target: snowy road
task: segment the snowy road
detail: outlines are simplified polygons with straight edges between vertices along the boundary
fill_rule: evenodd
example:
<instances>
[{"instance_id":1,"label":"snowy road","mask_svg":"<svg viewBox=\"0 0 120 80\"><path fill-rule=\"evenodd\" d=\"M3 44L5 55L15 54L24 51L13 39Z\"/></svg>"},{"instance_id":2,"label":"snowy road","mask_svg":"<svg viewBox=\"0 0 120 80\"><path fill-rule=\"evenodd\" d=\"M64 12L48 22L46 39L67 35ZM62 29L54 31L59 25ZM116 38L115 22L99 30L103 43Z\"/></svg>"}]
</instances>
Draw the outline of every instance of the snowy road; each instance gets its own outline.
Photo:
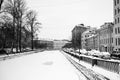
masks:
<instances>
[{"instance_id":1,"label":"snowy road","mask_svg":"<svg viewBox=\"0 0 120 80\"><path fill-rule=\"evenodd\" d=\"M95 72L90 69L88 69L84 66L80 64L73 59L67 55L65 55L68 60L81 72L86 76L88 80L111 80L103 75L99 74ZM63 53L64 53L64 52L63 51Z\"/></svg>"},{"instance_id":2,"label":"snowy road","mask_svg":"<svg viewBox=\"0 0 120 80\"><path fill-rule=\"evenodd\" d=\"M43 51L45 52L41 52L33 54L20 57L18 57L16 58L3 61L0 61L0 80L86 80L86 77L75 68L65 57L65 56L58 51Z\"/></svg>"}]
</instances>

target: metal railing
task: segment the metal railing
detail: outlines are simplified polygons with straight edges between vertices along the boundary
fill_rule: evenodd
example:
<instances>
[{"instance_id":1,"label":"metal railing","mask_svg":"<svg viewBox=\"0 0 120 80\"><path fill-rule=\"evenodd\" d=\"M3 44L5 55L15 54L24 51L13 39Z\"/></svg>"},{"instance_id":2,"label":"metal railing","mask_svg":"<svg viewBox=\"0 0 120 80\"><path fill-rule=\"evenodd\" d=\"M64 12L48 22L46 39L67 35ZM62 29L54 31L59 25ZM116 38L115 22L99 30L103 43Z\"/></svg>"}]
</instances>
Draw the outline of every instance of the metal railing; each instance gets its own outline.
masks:
<instances>
[{"instance_id":1,"label":"metal railing","mask_svg":"<svg viewBox=\"0 0 120 80\"><path fill-rule=\"evenodd\" d=\"M119 64L120 65L120 61L112 61L112 60L101 59L101 58L94 58L94 57L90 57L90 56L82 56L82 55L80 55L78 56L78 55L76 55L77 57L76 58L80 60L84 61L91 64L92 66L96 65L97 66L101 67L100 67L119 74L120 73L120 69L119 68L120 68ZM75 54L69 52L66 53L70 54L71 56L74 55L75 56ZM66 52L66 51L65 51Z\"/></svg>"}]
</instances>

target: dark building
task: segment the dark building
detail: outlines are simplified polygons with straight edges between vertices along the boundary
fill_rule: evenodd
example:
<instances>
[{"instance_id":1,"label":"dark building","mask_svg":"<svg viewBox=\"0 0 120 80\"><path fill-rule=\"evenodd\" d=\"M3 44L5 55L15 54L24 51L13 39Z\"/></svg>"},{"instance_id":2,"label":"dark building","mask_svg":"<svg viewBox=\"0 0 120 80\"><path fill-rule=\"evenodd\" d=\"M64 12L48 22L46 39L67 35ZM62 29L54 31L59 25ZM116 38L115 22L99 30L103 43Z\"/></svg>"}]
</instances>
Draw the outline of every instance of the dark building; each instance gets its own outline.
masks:
<instances>
[{"instance_id":1,"label":"dark building","mask_svg":"<svg viewBox=\"0 0 120 80\"><path fill-rule=\"evenodd\" d=\"M54 44L52 40L38 40L34 40L34 43L36 41L36 43L33 44L36 44L34 46L38 48L45 48L49 50L52 50L53 48L53 44Z\"/></svg>"},{"instance_id":2,"label":"dark building","mask_svg":"<svg viewBox=\"0 0 120 80\"><path fill-rule=\"evenodd\" d=\"M76 48L81 49L81 36L84 31L86 31L87 27L84 26L84 24L81 24L77 25L73 28L72 33L72 43L75 49L78 49Z\"/></svg>"}]
</instances>

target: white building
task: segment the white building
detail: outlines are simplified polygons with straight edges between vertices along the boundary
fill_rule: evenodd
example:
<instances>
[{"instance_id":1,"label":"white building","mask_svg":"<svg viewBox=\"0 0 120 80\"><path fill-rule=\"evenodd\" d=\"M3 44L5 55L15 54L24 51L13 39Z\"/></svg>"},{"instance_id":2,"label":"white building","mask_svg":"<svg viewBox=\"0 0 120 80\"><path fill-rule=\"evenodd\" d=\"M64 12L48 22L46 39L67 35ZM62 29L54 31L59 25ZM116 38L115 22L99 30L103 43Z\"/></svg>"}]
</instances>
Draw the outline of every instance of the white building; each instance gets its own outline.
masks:
<instances>
[{"instance_id":1,"label":"white building","mask_svg":"<svg viewBox=\"0 0 120 80\"><path fill-rule=\"evenodd\" d=\"M70 41L64 40L54 40L53 43L53 48L56 50L58 50L62 48L65 44L69 42Z\"/></svg>"},{"instance_id":2,"label":"white building","mask_svg":"<svg viewBox=\"0 0 120 80\"><path fill-rule=\"evenodd\" d=\"M93 43L95 37L94 37L96 33L96 28L93 28L89 27L89 29L88 29L84 32L82 34L82 40L81 38L82 42L82 49L88 49L86 50L91 49L95 48L93 47L89 47L91 46L95 46L93 45L94 41Z\"/></svg>"},{"instance_id":3,"label":"white building","mask_svg":"<svg viewBox=\"0 0 120 80\"><path fill-rule=\"evenodd\" d=\"M120 52L120 0L114 0L114 29L113 27L114 31L113 29L114 41L114 48L115 52L116 50Z\"/></svg>"}]
</instances>

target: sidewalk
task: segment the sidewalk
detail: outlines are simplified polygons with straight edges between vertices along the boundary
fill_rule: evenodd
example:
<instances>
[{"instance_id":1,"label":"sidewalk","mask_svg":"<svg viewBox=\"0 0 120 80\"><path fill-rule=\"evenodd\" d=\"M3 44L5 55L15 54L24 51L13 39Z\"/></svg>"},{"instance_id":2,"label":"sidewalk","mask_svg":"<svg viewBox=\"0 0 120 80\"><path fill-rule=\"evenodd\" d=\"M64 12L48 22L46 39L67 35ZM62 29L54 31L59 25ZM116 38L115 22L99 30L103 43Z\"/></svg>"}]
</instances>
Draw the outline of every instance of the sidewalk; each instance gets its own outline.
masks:
<instances>
[{"instance_id":1,"label":"sidewalk","mask_svg":"<svg viewBox=\"0 0 120 80\"><path fill-rule=\"evenodd\" d=\"M17 57L19 57L25 55L32 54L33 53L42 52L44 50L35 50L33 51L23 52L19 53L15 53L7 55L6 54L2 55L0 55L0 61L10 59Z\"/></svg>"},{"instance_id":2,"label":"sidewalk","mask_svg":"<svg viewBox=\"0 0 120 80\"><path fill-rule=\"evenodd\" d=\"M92 68L92 65L88 63L83 61L79 61L79 60L73 57L68 54L66 55L68 56L76 62L80 64L88 69L89 69L95 72L96 73L103 75L111 80L120 80L120 74L119 74L109 71L97 66L93 66Z\"/></svg>"}]
</instances>

